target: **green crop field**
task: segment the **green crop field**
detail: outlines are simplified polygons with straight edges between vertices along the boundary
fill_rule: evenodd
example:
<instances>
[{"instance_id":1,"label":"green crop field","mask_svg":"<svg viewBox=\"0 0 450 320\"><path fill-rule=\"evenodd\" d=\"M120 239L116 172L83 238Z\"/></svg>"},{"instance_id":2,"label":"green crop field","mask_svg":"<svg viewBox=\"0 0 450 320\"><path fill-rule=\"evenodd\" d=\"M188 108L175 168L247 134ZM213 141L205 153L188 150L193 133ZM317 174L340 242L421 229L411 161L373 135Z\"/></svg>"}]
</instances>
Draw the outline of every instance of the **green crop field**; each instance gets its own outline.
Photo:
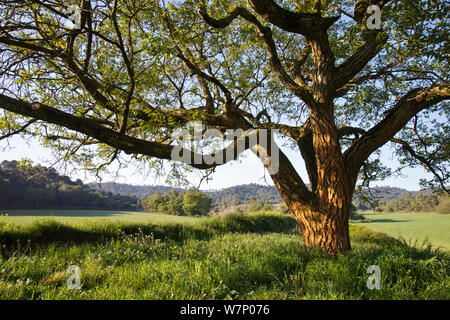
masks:
<instances>
[{"instance_id":1,"label":"green crop field","mask_svg":"<svg viewBox=\"0 0 450 320\"><path fill-rule=\"evenodd\" d=\"M447 252L430 247L414 246L366 228L369 224L351 225L352 251L333 259L318 251L305 249L300 234L294 230L296 223L291 217L273 212L263 212L248 214L235 214L202 218L177 217L143 213L95 211L10 211L0 219L0 299L445 299L450 299L450 257ZM371 265L378 265L381 271L381 287L378 291L367 288L367 268ZM70 275L69 266L77 266L80 271L80 290L69 289L68 282Z\"/></svg>"},{"instance_id":2,"label":"green crop field","mask_svg":"<svg viewBox=\"0 0 450 320\"><path fill-rule=\"evenodd\" d=\"M379 214L366 214L363 215L372 222L363 225L373 230L385 233L394 237L403 239L407 242L421 244L425 241L436 247L450 252L450 214L422 213L401 213Z\"/></svg>"}]
</instances>

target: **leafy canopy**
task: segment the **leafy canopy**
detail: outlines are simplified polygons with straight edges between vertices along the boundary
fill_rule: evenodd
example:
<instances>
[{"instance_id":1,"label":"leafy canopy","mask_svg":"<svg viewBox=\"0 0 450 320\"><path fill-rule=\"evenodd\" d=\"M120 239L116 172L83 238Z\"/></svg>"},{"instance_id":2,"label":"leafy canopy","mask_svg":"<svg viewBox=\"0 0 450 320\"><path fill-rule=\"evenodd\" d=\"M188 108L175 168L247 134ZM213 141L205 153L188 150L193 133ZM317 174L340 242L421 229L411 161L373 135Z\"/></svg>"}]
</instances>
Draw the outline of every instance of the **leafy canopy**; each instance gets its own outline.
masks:
<instances>
[{"instance_id":1,"label":"leafy canopy","mask_svg":"<svg viewBox=\"0 0 450 320\"><path fill-rule=\"evenodd\" d=\"M106 168L114 161L121 161L124 152L158 171L164 168L160 159L170 159L170 148L174 142L171 135L174 129L187 126L193 121L202 121L208 126L223 130L227 128L278 128L286 142L296 148L299 134L308 122L311 110L309 96L293 89L294 84L314 90L317 69L307 37L275 26L257 12L256 4L268 1L158 1L154 0L92 1L0 1L0 95L31 103L35 101L76 117L92 120L92 127L72 122L77 118L58 121L51 117L31 118L29 113L6 108L5 97L0 102L0 108L4 108L0 122L2 139L17 134L39 137L44 145L57 151L61 159L97 172ZM361 47L375 52L361 68L336 90L334 98L334 122L338 128L359 128L341 136L342 149L349 148L358 137L381 121L402 97L415 88L443 86L448 99L448 65L449 5L444 1L362 1L334 0L316 1L277 1L279 6L296 13L315 14L319 9L321 17L334 19L328 30L329 47L334 57L337 75L360 62L355 59ZM443 189L448 182L449 134L449 107L445 99L415 115L390 141L402 167L423 165L433 173L433 180L422 180L423 185L439 185ZM364 185L373 179L391 174L381 163L375 153L364 164L359 176ZM362 17L369 2L382 4L382 30L368 30ZM81 29L68 29L65 9L72 4L82 5ZM213 26L206 18L217 19L231 16L238 6L251 15L242 14L234 17L226 27ZM170 167L175 178L184 175L179 163ZM202 141L202 147L209 152L214 148L210 141ZM109 129L108 133L97 132L95 127ZM136 148L140 141L153 142ZM261 37L261 29L269 32ZM306 28L313 32L315 25Z\"/></svg>"}]
</instances>

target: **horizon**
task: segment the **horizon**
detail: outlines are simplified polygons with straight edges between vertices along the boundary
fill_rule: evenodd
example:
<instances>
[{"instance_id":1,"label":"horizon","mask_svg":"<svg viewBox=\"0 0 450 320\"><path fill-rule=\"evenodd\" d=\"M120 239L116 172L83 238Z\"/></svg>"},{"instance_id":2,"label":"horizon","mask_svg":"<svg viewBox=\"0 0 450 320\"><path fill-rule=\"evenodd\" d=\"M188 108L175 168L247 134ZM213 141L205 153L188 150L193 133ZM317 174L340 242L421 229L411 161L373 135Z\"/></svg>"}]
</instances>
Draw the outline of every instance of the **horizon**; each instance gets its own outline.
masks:
<instances>
[{"instance_id":1,"label":"horizon","mask_svg":"<svg viewBox=\"0 0 450 320\"><path fill-rule=\"evenodd\" d=\"M144 184L142 185L123 182L106 181L102 182L82 182L85 184L118 184L131 186L136 187L165 187L170 188L187 190L190 187L180 187L169 185L161 185L157 184L155 185L147 184L149 185ZM218 189L201 189L201 191L220 191L226 189L242 186L255 185L263 187L276 188L274 185L266 185L254 182L249 182L251 183L246 183L233 185L226 187ZM374 186L370 188L373 189L393 188L397 189L404 190L408 192L418 192L427 190L427 188L423 188L419 190L409 190L405 188L398 187L387 185L381 185L379 186ZM305 184L309 187L309 182Z\"/></svg>"},{"instance_id":2,"label":"horizon","mask_svg":"<svg viewBox=\"0 0 450 320\"><path fill-rule=\"evenodd\" d=\"M268 174L257 157L253 153L246 151L244 159L231 162L217 168L211 180L203 182L198 190L219 190L247 184L256 184L264 186L274 186ZM73 180L80 179L86 184L111 182L139 186L155 186L180 187L184 188L197 187L201 179L199 173L194 171L187 177L191 185L171 185L165 182L163 177L159 177L140 172L135 163L130 164L129 168L121 169L118 174L115 167L109 174L102 174L101 180L90 175L85 171L80 171L63 163L54 167L60 174L69 176ZM10 160L30 159L35 165L39 164L50 168L55 159L51 149L43 148L36 138L26 140L18 135L5 142L0 143L0 148L4 149L0 156L0 161ZM411 192L416 192L423 189L419 184L419 179L431 176L423 168L405 168L402 176L394 175L384 180L373 182L372 187L395 187ZM304 165L298 155L297 151L281 146L280 148L285 152L301 177L307 185L309 182ZM389 167L394 168L399 165L393 158L388 146L384 146L382 150L381 160Z\"/></svg>"}]
</instances>

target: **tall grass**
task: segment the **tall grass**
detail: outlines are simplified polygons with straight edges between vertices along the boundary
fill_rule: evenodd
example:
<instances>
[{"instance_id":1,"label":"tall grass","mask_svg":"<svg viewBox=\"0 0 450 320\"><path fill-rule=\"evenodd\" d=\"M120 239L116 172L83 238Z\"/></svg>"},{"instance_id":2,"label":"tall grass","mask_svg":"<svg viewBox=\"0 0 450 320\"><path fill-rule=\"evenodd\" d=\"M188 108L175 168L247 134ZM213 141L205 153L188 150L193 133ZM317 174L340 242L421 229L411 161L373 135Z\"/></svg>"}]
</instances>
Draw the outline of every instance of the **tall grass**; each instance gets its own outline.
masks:
<instances>
[{"instance_id":1,"label":"tall grass","mask_svg":"<svg viewBox=\"0 0 450 320\"><path fill-rule=\"evenodd\" d=\"M291 217L273 212L269 213L260 212L245 215L233 214L198 219L195 223L170 222L154 222L140 223L121 221L112 222L107 220L84 220L73 223L66 223L51 218L39 220L25 225L10 223L0 222L0 241L5 248L13 247L17 250L17 246L46 244L62 242L67 243L78 243L104 241L116 238L124 234L133 234L140 232L153 235L156 239L170 239L174 241L181 241L192 238L204 240L209 239L219 234L238 232L287 232L292 230L296 224L295 220Z\"/></svg>"},{"instance_id":2,"label":"tall grass","mask_svg":"<svg viewBox=\"0 0 450 320\"><path fill-rule=\"evenodd\" d=\"M319 251L304 249L300 235L293 232L294 222L290 217L271 214L256 214L199 219L196 224L112 224L86 223L76 226L64 225L50 221L22 228L5 224L1 228L0 239L9 243L31 239L36 245L30 245L28 250L4 250L0 262L0 297L4 299L450 299L449 254L427 247L414 247L380 233L358 226L351 226L353 250L334 259L330 259ZM65 271L69 265L78 265L81 270L81 290L67 289L66 282L68 275ZM366 285L368 275L366 271L369 265L379 265L381 272L381 290L369 290ZM78 241L86 236L89 241Z\"/></svg>"}]
</instances>

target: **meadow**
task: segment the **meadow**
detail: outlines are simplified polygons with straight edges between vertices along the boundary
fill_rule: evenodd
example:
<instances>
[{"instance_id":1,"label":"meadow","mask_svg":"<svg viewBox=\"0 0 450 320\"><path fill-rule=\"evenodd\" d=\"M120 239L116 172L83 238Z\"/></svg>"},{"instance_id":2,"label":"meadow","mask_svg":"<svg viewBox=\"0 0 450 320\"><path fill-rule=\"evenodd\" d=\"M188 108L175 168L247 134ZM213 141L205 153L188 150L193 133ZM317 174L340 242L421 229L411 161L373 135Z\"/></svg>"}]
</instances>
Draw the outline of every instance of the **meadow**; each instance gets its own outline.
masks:
<instances>
[{"instance_id":1,"label":"meadow","mask_svg":"<svg viewBox=\"0 0 450 320\"><path fill-rule=\"evenodd\" d=\"M44 213L11 212L0 218L0 299L450 299L450 255L443 250L437 250L430 245L414 245L371 230L361 224L351 226L352 251L331 260L319 251L304 249L300 235L294 230L295 222L291 217L274 212L263 212L202 218L192 218L133 213L107 212L66 212L57 212L50 218ZM367 287L367 267L378 264L381 272L381 288L372 290ZM66 282L70 275L66 271L70 265L79 266L81 273L81 290L69 289Z\"/></svg>"},{"instance_id":2,"label":"meadow","mask_svg":"<svg viewBox=\"0 0 450 320\"><path fill-rule=\"evenodd\" d=\"M178 216L154 213L150 214L145 212L127 211L95 210L6 210L1 212L0 213L0 223L5 222L19 224L24 226L47 219L64 223L74 224L77 225L86 221L101 222L114 222L145 223L149 222L160 223L182 223L184 224L197 221L200 218L183 216Z\"/></svg>"},{"instance_id":3,"label":"meadow","mask_svg":"<svg viewBox=\"0 0 450 320\"><path fill-rule=\"evenodd\" d=\"M363 224L372 230L382 232L397 238L402 239L412 244L431 243L435 248L440 248L446 251L450 251L450 214L425 213L391 213L387 214L363 214L366 218L371 220L371 223Z\"/></svg>"}]
</instances>

